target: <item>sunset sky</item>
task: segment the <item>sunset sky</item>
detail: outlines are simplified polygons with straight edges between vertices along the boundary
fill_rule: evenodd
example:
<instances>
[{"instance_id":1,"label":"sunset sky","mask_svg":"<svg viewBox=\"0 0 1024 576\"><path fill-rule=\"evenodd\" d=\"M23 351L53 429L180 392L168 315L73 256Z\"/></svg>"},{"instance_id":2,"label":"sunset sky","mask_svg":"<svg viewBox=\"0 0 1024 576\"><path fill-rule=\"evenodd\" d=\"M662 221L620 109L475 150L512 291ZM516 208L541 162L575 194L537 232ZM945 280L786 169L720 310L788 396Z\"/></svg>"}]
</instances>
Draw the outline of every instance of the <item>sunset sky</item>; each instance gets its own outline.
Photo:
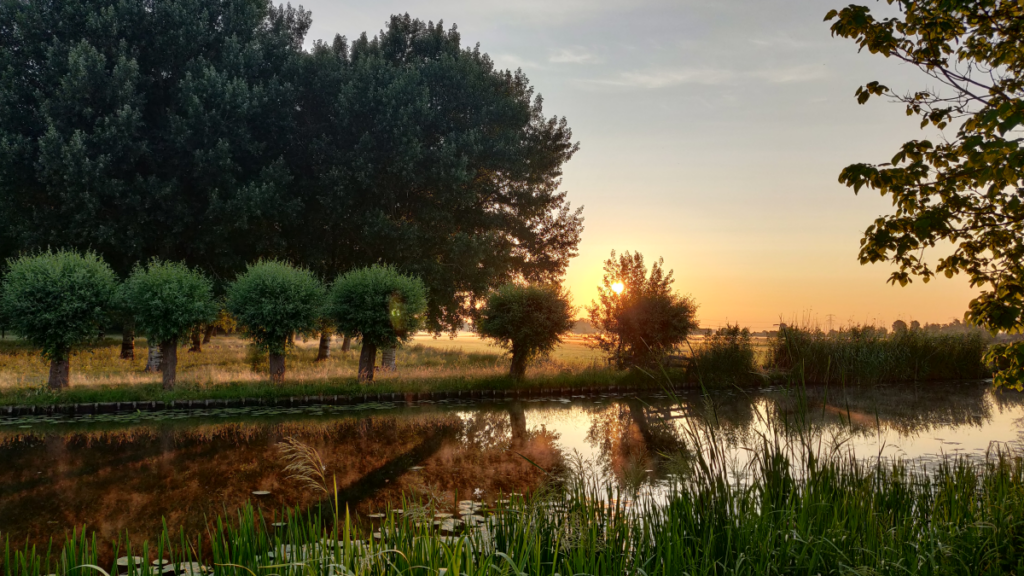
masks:
<instances>
[{"instance_id":1,"label":"sunset sky","mask_svg":"<svg viewBox=\"0 0 1024 576\"><path fill-rule=\"evenodd\" d=\"M477 0L405 1L306 0L314 21L308 40L378 33L393 12L457 25L465 45L479 44L501 68L522 68L544 99L546 114L566 116L582 149L566 168L564 185L574 205L585 205L586 231L566 281L579 305L591 302L609 251L638 250L650 261L664 256L666 266L675 270L676 288L698 301L701 326L714 327L733 321L760 331L780 320L806 319L821 324L875 323L887 325L896 319L943 322L961 317L974 293L963 276L900 288L887 285L888 265L861 266L856 258L861 234L873 219L892 210L887 200L868 190L857 196L836 181L841 168L853 162L887 162L906 139L938 136L920 131L901 105L878 100L859 107L853 96L857 86L876 79L901 93L932 85L917 69L857 50L851 41L831 38L824 14L849 2L817 0L527 0L487 2ZM879 11L886 5L866 2Z\"/></svg>"}]
</instances>

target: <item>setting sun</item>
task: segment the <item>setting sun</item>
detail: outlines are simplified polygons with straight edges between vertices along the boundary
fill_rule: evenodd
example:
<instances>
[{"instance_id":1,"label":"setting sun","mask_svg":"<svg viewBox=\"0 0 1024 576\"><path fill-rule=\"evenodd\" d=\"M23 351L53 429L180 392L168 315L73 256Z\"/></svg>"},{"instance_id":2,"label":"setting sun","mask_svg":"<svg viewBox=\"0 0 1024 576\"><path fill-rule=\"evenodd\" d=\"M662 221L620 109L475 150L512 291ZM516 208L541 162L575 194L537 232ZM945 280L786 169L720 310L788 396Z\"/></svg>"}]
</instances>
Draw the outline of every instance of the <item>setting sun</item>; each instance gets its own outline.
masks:
<instances>
[{"instance_id":1,"label":"setting sun","mask_svg":"<svg viewBox=\"0 0 1024 576\"><path fill-rule=\"evenodd\" d=\"M620 294L623 292L624 288L624 284L621 282L616 282L611 285L612 292L613 290L616 294Z\"/></svg>"}]
</instances>

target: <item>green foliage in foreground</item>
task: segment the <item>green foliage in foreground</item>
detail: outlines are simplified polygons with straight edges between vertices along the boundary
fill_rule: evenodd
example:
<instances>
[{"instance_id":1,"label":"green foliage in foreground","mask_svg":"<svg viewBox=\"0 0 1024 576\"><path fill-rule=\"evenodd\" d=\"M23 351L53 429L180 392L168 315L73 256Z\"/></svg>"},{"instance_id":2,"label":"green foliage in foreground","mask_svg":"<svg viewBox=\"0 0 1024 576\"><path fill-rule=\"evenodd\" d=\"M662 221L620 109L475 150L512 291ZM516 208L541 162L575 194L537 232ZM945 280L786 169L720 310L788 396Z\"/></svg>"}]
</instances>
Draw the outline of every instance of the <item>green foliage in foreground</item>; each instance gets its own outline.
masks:
<instances>
[{"instance_id":1,"label":"green foliage in foreground","mask_svg":"<svg viewBox=\"0 0 1024 576\"><path fill-rule=\"evenodd\" d=\"M573 327L575 310L567 293L557 285L543 286L507 284L498 289L489 296L476 324L479 335L495 340L502 347L511 350L512 356L510 375L514 378L523 378L527 363L538 356L550 353L561 340Z\"/></svg>"},{"instance_id":2,"label":"green foliage in foreground","mask_svg":"<svg viewBox=\"0 0 1024 576\"><path fill-rule=\"evenodd\" d=\"M979 295L970 302L967 319L994 332L1024 333L1024 204L1022 194L1024 179L1024 49L1024 4L1016 0L958 1L936 0L885 0L899 9L882 7L873 14L870 7L853 4L827 13L833 35L853 40L860 49L918 67L929 83L916 90L894 92L877 81L868 82L855 92L861 105L878 96L904 104L908 116L919 116L921 128L946 129L938 142L922 139L906 141L885 163L857 163L844 168L838 179L858 193L862 188L874 189L891 200L895 213L877 218L864 232L859 256L862 263L892 262L896 268L889 281L904 285L917 276L926 282L936 275L966 274ZM1024 340L992 348L989 358L997 370L995 384L1024 388ZM933 269L924 251L950 243L953 250L943 250Z\"/></svg>"},{"instance_id":3,"label":"green foliage in foreground","mask_svg":"<svg viewBox=\"0 0 1024 576\"><path fill-rule=\"evenodd\" d=\"M0 295L0 308L4 309L9 328L39 348L45 357L56 362L66 362L73 347L96 337L104 320L116 287L115 275L106 263L93 252L80 253L62 250L45 252L10 260Z\"/></svg>"},{"instance_id":4,"label":"green foliage in foreground","mask_svg":"<svg viewBox=\"0 0 1024 576\"><path fill-rule=\"evenodd\" d=\"M227 292L227 309L237 320L246 335L252 339L257 348L268 351L271 355L283 355L289 338L295 333L312 332L317 326L324 295L322 283L307 269L296 267L286 262L273 260L261 260L255 264L250 264L245 272L229 285Z\"/></svg>"},{"instance_id":5,"label":"green foliage in foreground","mask_svg":"<svg viewBox=\"0 0 1024 576\"><path fill-rule=\"evenodd\" d=\"M977 332L968 332L956 334L935 334L920 330L901 330L888 334L870 327L856 327L827 333L786 326L771 342L771 349L767 367L771 370L792 370L801 374L806 383L874 384L937 380L980 379L990 377L991 373L982 360L988 346L985 336Z\"/></svg>"},{"instance_id":6,"label":"green foliage in foreground","mask_svg":"<svg viewBox=\"0 0 1024 576\"><path fill-rule=\"evenodd\" d=\"M274 527L252 506L242 507L235 518L216 519L209 534L174 534L165 529L158 542L115 545L115 556L138 554L166 558L197 573L204 565L220 576L335 574L435 576L440 573L464 575L583 574L597 575L856 574L972 575L1024 573L1024 465L1020 458L995 453L982 463L950 458L931 471L898 461L868 465L842 453L788 444L778 436L760 438L744 480L737 483L730 475L725 451L712 443L695 450L687 473L690 481L677 484L664 502L642 494L622 493L576 474L552 481L550 489L485 511L484 527L457 528L452 535L440 535L432 523L434 508L413 502L395 502L406 512L388 515L378 526L358 521L328 496L321 511L301 514L285 510L286 526ZM5 543L2 576L33 576L49 573L67 574L98 562L97 543L81 534L43 550ZM709 427L692 433L692 443L712 432Z\"/></svg>"}]
</instances>

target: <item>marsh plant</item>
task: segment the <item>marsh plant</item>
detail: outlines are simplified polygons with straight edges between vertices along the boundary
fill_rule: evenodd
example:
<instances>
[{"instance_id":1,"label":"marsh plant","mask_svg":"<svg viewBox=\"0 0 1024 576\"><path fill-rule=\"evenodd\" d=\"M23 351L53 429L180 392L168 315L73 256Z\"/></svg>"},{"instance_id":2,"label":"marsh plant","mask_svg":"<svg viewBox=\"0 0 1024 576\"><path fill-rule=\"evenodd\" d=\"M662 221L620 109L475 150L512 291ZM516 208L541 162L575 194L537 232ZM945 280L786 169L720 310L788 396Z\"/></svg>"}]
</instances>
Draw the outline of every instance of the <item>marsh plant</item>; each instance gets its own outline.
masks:
<instances>
[{"instance_id":1,"label":"marsh plant","mask_svg":"<svg viewBox=\"0 0 1024 576\"><path fill-rule=\"evenodd\" d=\"M775 370L792 371L795 377L808 383L874 384L940 380L980 379L990 377L991 372L982 361L989 343L983 333L972 331L957 333L938 333L921 330L896 330L890 333L872 326L855 326L829 332L785 325L770 343L768 367Z\"/></svg>"},{"instance_id":2,"label":"marsh plant","mask_svg":"<svg viewBox=\"0 0 1024 576\"><path fill-rule=\"evenodd\" d=\"M691 363L689 369L688 380L701 382L706 386L739 385L756 385L764 380L749 329L727 324L691 347Z\"/></svg>"},{"instance_id":3,"label":"marsh plant","mask_svg":"<svg viewBox=\"0 0 1024 576\"><path fill-rule=\"evenodd\" d=\"M318 452L313 448L292 437L288 437L278 444L278 449L281 457L285 464L283 471L288 474L287 478L295 481L304 487L324 494L328 494L327 469Z\"/></svg>"}]
</instances>

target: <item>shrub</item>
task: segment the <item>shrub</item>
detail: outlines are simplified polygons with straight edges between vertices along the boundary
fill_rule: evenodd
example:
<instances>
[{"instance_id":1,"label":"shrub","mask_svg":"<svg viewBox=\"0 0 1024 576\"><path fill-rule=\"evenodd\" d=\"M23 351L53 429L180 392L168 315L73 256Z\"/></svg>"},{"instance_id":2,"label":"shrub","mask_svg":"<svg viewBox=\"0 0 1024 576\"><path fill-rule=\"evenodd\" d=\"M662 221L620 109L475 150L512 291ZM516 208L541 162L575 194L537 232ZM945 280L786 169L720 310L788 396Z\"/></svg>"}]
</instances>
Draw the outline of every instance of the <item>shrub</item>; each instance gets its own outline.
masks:
<instances>
[{"instance_id":1,"label":"shrub","mask_svg":"<svg viewBox=\"0 0 1024 576\"><path fill-rule=\"evenodd\" d=\"M182 263L153 260L145 268L137 265L121 289L121 299L134 320L136 329L142 332L152 342L158 343L162 351L163 383L164 389L172 390L176 379L177 349L179 340L186 337L197 325L214 321L219 310L213 300L212 282L197 270L192 270Z\"/></svg>"},{"instance_id":2,"label":"shrub","mask_svg":"<svg viewBox=\"0 0 1024 576\"><path fill-rule=\"evenodd\" d=\"M761 378L749 329L741 328L737 325L728 325L720 328L707 337L694 348L692 362L689 377L707 386L753 384L759 382Z\"/></svg>"},{"instance_id":3,"label":"shrub","mask_svg":"<svg viewBox=\"0 0 1024 576\"><path fill-rule=\"evenodd\" d=\"M37 347L50 362L49 386L54 389L68 387L70 374L69 357L73 347L98 336L100 326L106 319L107 311L116 288L116 277L108 265L94 252L49 251L8 261L9 268L3 283L1 304L11 329Z\"/></svg>"},{"instance_id":4,"label":"shrub","mask_svg":"<svg viewBox=\"0 0 1024 576\"><path fill-rule=\"evenodd\" d=\"M314 329L323 304L324 290L322 283L309 270L276 260L262 260L248 266L247 271L230 284L227 290L227 308L257 349L268 352L271 380L276 383L283 382L285 371L285 352L290 337L297 332L310 331Z\"/></svg>"},{"instance_id":5,"label":"shrub","mask_svg":"<svg viewBox=\"0 0 1024 576\"><path fill-rule=\"evenodd\" d=\"M417 278L401 274L392 266L375 265L370 267L354 270L341 275L336 279L331 289L328 301L328 313L334 320L338 331L347 335L360 335L362 339L362 349L360 355L358 373L360 381L373 381L377 349L381 347L393 347L405 341L423 326L422 314L426 309L426 290L422 281Z\"/></svg>"},{"instance_id":6,"label":"shrub","mask_svg":"<svg viewBox=\"0 0 1024 576\"><path fill-rule=\"evenodd\" d=\"M512 355L510 375L513 379L520 379L524 376L527 363L540 355L548 354L560 341L563 335L571 331L575 323L573 316L576 310L572 305L569 295L558 286L524 286L508 284L490 294L475 326L480 335L494 340L501 346L510 350Z\"/></svg>"}]
</instances>

